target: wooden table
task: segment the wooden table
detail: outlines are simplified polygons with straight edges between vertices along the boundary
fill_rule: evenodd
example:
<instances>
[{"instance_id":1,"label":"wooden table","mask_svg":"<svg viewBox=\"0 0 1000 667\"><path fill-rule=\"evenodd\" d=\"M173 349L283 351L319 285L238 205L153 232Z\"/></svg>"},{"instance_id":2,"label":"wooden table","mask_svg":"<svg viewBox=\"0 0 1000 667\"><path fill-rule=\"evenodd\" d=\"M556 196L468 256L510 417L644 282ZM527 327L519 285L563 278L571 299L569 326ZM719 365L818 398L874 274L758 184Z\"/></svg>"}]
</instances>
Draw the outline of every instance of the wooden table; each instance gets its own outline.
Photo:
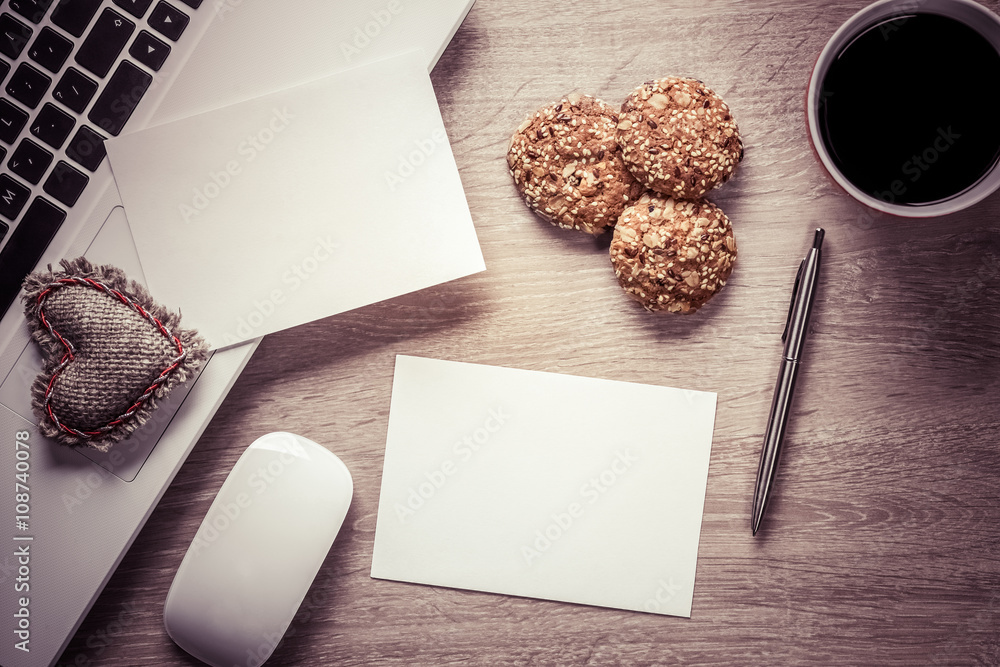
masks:
<instances>
[{"instance_id":1,"label":"wooden table","mask_svg":"<svg viewBox=\"0 0 1000 667\"><path fill-rule=\"evenodd\" d=\"M810 152L802 107L811 65L833 31L866 2L700 0L536 3L528 0L479 0L435 69L433 79L489 271L485 273L267 337L61 658L65 665L197 665L169 640L162 626L162 607L168 586L196 529L242 448L265 431L290 430L326 444L354 473L355 497L343 529L285 640L268 665L606 664L795 665L998 665L1000 652L1000 194L960 214L921 222L873 215L832 186ZM395 354L399 353L705 390L719 398L691 620L370 579L369 575ZM553 228L529 214L514 190L504 162L508 138L525 114L575 89L617 103L642 81L674 73L702 78L727 100L746 140L746 158L736 179L711 196L732 218L741 253L732 280L718 297L696 316L652 316L625 298L608 266L607 242ZM751 495L781 347L780 338L795 270L817 225L827 229L823 278L778 485L761 535L749 531Z\"/></svg>"}]
</instances>

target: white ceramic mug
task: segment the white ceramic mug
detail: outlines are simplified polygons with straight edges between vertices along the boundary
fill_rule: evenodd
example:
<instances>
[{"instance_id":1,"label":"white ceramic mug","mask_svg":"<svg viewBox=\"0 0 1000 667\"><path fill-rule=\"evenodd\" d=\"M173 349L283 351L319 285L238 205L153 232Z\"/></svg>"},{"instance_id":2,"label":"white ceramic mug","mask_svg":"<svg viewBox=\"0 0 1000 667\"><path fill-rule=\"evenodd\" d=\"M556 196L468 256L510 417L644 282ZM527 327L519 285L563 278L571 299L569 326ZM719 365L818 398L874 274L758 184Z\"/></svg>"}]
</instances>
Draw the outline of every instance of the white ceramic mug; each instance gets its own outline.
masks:
<instances>
[{"instance_id":1,"label":"white ceramic mug","mask_svg":"<svg viewBox=\"0 0 1000 667\"><path fill-rule=\"evenodd\" d=\"M947 199L925 204L904 204L881 198L860 189L848 180L836 166L822 137L819 121L821 88L831 65L850 42L871 26L898 16L917 13L938 14L958 20L981 34L1000 53L1000 17L972 0L880 0L858 12L842 25L833 35L819 56L812 73L807 93L806 110L810 141L819 160L832 179L853 198L876 210L903 217L928 217L944 215L964 209L980 201L1000 188L1000 161L996 162L988 172L973 186Z\"/></svg>"}]
</instances>

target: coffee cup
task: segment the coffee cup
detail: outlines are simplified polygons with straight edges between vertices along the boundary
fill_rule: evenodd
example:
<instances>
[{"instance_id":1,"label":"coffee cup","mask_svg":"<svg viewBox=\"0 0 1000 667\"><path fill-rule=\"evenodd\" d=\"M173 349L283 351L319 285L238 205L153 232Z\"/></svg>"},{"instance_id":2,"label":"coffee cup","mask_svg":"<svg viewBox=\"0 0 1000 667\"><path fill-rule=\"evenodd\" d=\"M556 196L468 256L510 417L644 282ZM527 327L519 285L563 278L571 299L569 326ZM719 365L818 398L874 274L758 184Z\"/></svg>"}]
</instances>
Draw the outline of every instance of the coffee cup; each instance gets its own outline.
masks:
<instances>
[{"instance_id":1,"label":"coffee cup","mask_svg":"<svg viewBox=\"0 0 1000 667\"><path fill-rule=\"evenodd\" d=\"M956 212L977 203L1000 187L1000 17L972 0L881 0L856 13L835 32L817 59L809 84L806 103L809 137L818 159L834 181L854 199L874 209L903 217L932 217Z\"/></svg>"}]
</instances>

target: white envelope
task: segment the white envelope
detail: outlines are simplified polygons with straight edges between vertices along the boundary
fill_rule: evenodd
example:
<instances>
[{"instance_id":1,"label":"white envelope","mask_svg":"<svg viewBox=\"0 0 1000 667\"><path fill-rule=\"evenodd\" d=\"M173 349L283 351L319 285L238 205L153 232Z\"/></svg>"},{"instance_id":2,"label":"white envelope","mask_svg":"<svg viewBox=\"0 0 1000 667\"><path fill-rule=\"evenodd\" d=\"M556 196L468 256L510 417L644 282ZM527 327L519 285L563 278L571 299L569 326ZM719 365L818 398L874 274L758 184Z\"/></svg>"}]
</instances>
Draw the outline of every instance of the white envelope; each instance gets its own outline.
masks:
<instances>
[{"instance_id":1,"label":"white envelope","mask_svg":"<svg viewBox=\"0 0 1000 667\"><path fill-rule=\"evenodd\" d=\"M411 52L280 92L109 140L107 150L151 294L170 308L181 308L186 326L197 328L213 347L221 347L484 270L482 255L422 54Z\"/></svg>"},{"instance_id":2,"label":"white envelope","mask_svg":"<svg viewBox=\"0 0 1000 667\"><path fill-rule=\"evenodd\" d=\"M714 393L419 358L398 355L395 370L371 577L690 617L716 403Z\"/></svg>"}]
</instances>

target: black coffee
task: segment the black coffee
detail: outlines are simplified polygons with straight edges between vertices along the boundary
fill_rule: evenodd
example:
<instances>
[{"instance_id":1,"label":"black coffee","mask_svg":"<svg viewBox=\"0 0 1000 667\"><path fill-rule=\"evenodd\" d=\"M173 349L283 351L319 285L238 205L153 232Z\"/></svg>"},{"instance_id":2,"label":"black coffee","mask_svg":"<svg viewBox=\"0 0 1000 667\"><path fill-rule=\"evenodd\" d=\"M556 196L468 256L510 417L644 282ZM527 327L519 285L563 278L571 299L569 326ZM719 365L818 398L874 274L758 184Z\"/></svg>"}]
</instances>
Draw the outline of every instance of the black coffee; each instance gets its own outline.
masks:
<instances>
[{"instance_id":1,"label":"black coffee","mask_svg":"<svg viewBox=\"0 0 1000 667\"><path fill-rule=\"evenodd\" d=\"M891 203L917 205L947 200L973 186L988 173L1000 155L1000 54L983 36L962 22L937 14L918 13L897 16L868 28L842 50L821 84L818 119L823 141L841 173L860 190Z\"/></svg>"}]
</instances>

